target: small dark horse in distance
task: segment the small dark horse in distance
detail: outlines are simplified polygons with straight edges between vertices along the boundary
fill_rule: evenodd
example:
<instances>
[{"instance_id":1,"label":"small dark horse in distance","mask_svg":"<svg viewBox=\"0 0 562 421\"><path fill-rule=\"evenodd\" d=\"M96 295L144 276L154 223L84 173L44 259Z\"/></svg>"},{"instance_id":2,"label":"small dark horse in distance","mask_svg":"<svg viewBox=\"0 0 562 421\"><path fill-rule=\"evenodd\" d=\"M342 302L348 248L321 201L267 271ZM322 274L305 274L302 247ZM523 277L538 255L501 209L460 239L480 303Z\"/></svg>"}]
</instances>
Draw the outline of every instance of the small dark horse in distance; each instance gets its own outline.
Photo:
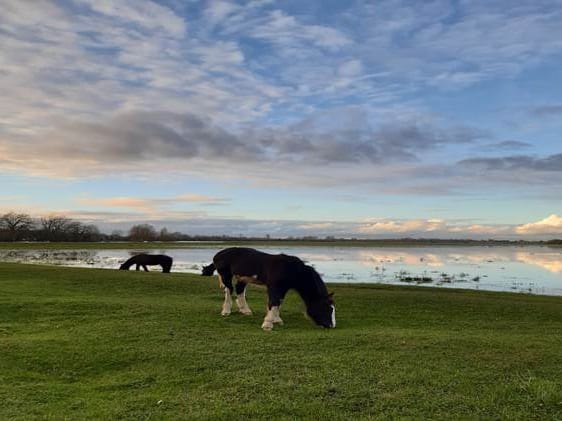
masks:
<instances>
[{"instance_id":1,"label":"small dark horse in distance","mask_svg":"<svg viewBox=\"0 0 562 421\"><path fill-rule=\"evenodd\" d=\"M147 266L160 265L163 273L169 273L172 266L173 260L170 256L164 255L158 255L146 254L142 253L134 256L129 259L122 264L119 269L122 270L128 270L132 265L136 265L136 269L138 272L142 265L144 271L148 272Z\"/></svg>"},{"instance_id":2,"label":"small dark horse in distance","mask_svg":"<svg viewBox=\"0 0 562 421\"><path fill-rule=\"evenodd\" d=\"M215 270L219 273L220 286L224 288L225 297L221 315L225 316L230 315L232 303L231 295L233 291L233 278L236 282L235 290L237 295L236 302L240 313L249 315L253 313L245 300L245 291L248 283L267 286L268 300L268 310L262 325L262 329L271 330L275 323L283 324L279 314L279 308L288 290L293 289L300 295L306 306L306 313L317 325L327 328L336 327L334 302L323 281L314 268L305 264L302 260L297 257L283 254L273 255L249 248L242 248L234 247L224 249L215 255L211 264L203 267L202 276L212 276Z\"/></svg>"}]
</instances>

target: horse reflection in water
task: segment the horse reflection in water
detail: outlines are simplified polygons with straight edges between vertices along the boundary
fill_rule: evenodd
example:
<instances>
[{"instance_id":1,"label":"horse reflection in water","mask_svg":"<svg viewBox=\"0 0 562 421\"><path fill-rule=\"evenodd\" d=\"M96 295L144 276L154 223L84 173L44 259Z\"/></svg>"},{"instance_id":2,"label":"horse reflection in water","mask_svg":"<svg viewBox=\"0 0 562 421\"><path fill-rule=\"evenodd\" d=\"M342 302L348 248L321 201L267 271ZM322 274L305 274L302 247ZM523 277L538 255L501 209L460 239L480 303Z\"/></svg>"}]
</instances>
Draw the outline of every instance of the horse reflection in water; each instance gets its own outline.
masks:
<instances>
[{"instance_id":1,"label":"horse reflection in water","mask_svg":"<svg viewBox=\"0 0 562 421\"><path fill-rule=\"evenodd\" d=\"M130 266L136 265L136 270L139 271L141 266L147 273L148 271L147 266L151 266L158 265L162 267L162 273L169 273L172 266L173 260L170 256L164 255L158 255L146 254L142 253L132 257L126 261L120 266L119 270L129 270Z\"/></svg>"},{"instance_id":2,"label":"horse reflection in water","mask_svg":"<svg viewBox=\"0 0 562 421\"><path fill-rule=\"evenodd\" d=\"M332 328L336 326L335 315L335 306L332 298L320 276L313 267L307 265L297 257L283 254L273 255L249 248L242 248L235 247L222 250L215 255L211 264L203 268L202 275L211 276L215 270L219 273L220 285L224 288L225 298L221 314L225 316L231 313L233 285L231 281L236 280L236 301L240 312L248 315L253 314L245 299L245 291L248 283L266 286L268 295L268 310L262 325L263 330L271 330L275 324L283 324L279 314L279 308L288 290L293 289L301 296L307 308L306 313L317 325L327 328Z\"/></svg>"}]
</instances>

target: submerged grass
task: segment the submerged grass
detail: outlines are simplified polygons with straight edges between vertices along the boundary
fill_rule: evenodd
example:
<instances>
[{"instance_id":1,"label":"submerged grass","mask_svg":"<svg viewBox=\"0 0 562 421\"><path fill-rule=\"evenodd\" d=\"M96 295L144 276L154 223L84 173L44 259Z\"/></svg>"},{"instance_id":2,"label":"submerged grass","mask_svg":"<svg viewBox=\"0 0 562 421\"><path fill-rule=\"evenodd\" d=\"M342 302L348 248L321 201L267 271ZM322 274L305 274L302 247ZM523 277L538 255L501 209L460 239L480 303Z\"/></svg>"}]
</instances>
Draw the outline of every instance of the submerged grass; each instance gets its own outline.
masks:
<instances>
[{"instance_id":1,"label":"submerged grass","mask_svg":"<svg viewBox=\"0 0 562 421\"><path fill-rule=\"evenodd\" d=\"M220 317L221 294L215 279L186 274L166 274L8 264L0 264L0 419L150 419L266 419L277 418L342 419L411 417L421 418L561 419L562 411L562 298L460 290L370 285L334 285L339 327L328 331L315 328L302 315L303 306L296 295L290 293L281 311L286 324L268 333L259 329L265 308L265 291L251 286L247 297L256 315Z\"/></svg>"}]
</instances>

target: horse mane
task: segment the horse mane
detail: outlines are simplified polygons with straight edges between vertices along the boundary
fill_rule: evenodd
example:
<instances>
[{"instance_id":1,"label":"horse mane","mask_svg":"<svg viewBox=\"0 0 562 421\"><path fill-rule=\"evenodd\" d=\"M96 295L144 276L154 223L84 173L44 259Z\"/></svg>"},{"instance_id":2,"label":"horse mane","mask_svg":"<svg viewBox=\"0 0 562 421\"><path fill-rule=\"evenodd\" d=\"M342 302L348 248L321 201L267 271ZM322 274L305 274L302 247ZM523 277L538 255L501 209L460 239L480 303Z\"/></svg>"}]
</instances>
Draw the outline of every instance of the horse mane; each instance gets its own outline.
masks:
<instances>
[{"instance_id":1,"label":"horse mane","mask_svg":"<svg viewBox=\"0 0 562 421\"><path fill-rule=\"evenodd\" d=\"M325 298L329 298L330 294L329 294L325 284L319 274L314 267L305 264L304 267L309 279L310 279L315 290L320 297Z\"/></svg>"}]
</instances>

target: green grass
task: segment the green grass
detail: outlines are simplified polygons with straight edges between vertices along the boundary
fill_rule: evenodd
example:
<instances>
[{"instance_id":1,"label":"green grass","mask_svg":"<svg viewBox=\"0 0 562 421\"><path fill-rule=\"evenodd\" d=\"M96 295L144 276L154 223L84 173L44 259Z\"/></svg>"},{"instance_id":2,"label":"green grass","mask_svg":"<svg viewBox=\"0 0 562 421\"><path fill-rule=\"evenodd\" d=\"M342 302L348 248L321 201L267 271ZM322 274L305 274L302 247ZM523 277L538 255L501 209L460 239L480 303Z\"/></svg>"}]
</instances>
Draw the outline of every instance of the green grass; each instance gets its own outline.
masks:
<instances>
[{"instance_id":1,"label":"green grass","mask_svg":"<svg viewBox=\"0 0 562 421\"><path fill-rule=\"evenodd\" d=\"M329 330L318 329L302 316L303 306L296 295L290 294L280 313L286 324L269 333L260 330L265 307L265 290L249 287L248 299L256 314L250 317L234 314L226 319L219 315L222 298L216 279L184 274L166 274L8 264L0 264L0 419L331 419L446 418L479 419L562 419L562 298L427 288L355 285L334 287L337 305L338 328Z\"/></svg>"}]
</instances>

